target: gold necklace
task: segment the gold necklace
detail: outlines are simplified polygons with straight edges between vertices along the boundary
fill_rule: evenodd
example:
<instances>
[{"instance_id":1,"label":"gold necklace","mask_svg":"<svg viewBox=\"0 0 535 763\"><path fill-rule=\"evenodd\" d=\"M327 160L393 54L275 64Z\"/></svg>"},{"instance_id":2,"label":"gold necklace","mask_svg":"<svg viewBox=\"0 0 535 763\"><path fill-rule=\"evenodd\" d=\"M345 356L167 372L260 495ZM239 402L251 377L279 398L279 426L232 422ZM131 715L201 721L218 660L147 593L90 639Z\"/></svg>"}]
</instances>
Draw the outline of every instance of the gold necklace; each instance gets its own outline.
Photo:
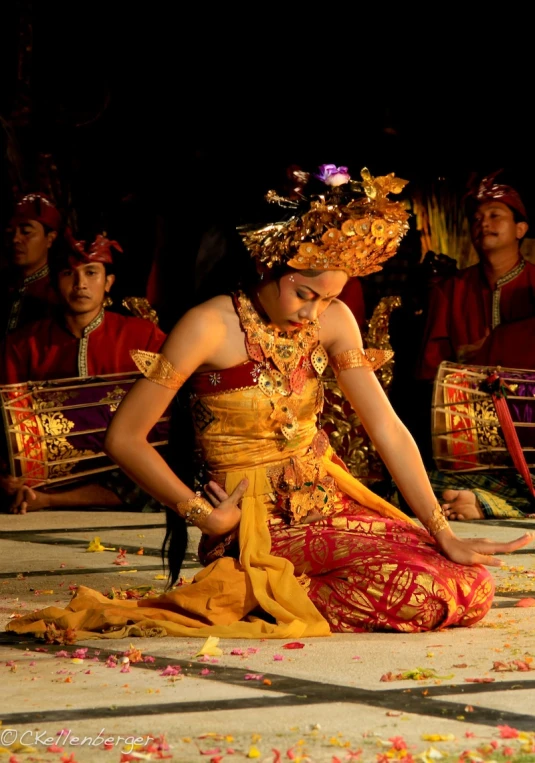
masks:
<instances>
[{"instance_id":1,"label":"gold necklace","mask_svg":"<svg viewBox=\"0 0 535 763\"><path fill-rule=\"evenodd\" d=\"M258 377L258 385L262 392L271 399L272 411L271 418L276 429L280 430L287 443L291 443L298 434L299 428L294 395L300 396L307 378L305 364L309 362L320 376L328 364L328 355L319 341L319 324L317 320L288 332L283 331L263 321L249 298L241 291L237 296L237 312L246 337L246 346L249 357L263 364L270 361L275 368L264 368ZM322 407L321 395L317 402L317 413ZM323 391L321 383L319 389Z\"/></svg>"},{"instance_id":2,"label":"gold necklace","mask_svg":"<svg viewBox=\"0 0 535 763\"><path fill-rule=\"evenodd\" d=\"M250 357L260 362L270 360L281 373L287 377L297 368L303 356L310 357L314 369L321 375L327 366L328 360L325 350L319 343L319 321L316 320L290 331L282 331L274 326L264 323L250 300L242 291L237 294L237 311L246 336L247 349Z\"/></svg>"}]
</instances>

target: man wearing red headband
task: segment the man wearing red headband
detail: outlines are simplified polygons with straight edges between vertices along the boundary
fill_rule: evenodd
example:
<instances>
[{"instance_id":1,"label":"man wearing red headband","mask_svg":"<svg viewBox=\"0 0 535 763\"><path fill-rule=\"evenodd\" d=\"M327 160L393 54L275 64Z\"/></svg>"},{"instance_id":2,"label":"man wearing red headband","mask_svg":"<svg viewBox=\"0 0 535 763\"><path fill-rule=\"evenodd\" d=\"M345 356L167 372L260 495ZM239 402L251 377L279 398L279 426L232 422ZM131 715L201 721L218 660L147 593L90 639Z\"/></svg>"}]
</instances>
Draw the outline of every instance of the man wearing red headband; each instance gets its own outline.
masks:
<instances>
[{"instance_id":1,"label":"man wearing red headband","mask_svg":"<svg viewBox=\"0 0 535 763\"><path fill-rule=\"evenodd\" d=\"M431 294L423 348L418 371L420 378L431 380L435 378L439 364L445 360L466 364L514 368L535 369L535 266L523 258L520 251L521 243L528 230L527 213L521 197L513 187L496 182L499 171L485 178L465 195L466 210L470 221L472 242L480 258L480 263L458 272L435 287ZM428 475L436 493L442 492L446 514L449 519L512 518L531 516L534 508L533 499L523 479L517 474L502 476L495 471L453 474L434 471Z\"/></svg>"},{"instance_id":2,"label":"man wearing red headband","mask_svg":"<svg viewBox=\"0 0 535 763\"><path fill-rule=\"evenodd\" d=\"M58 296L59 304L58 315L32 323L10 334L0 346L2 365L0 369L0 383L6 384L117 373L138 370L130 355L131 350L144 350L158 352L166 336L152 321L105 311L104 304L116 277L113 271L113 250L122 251L118 243L110 240L104 235L98 235L91 244L76 240L68 230L62 240L58 242L57 253L50 263L51 282ZM42 493L16 484L13 477L2 477L4 492L18 493L11 511L63 506L120 506L123 502L110 488L94 483L58 493Z\"/></svg>"},{"instance_id":3,"label":"man wearing red headband","mask_svg":"<svg viewBox=\"0 0 535 763\"><path fill-rule=\"evenodd\" d=\"M533 337L533 326L531 322L535 317L535 266L522 258L520 247L528 229L527 212L520 196L514 188L496 182L497 172L485 178L464 197L471 226L471 239L480 259L479 263L460 271L435 287L430 297L423 347L417 374L421 379L434 379L440 363L445 360L463 363L499 364L511 367L535 368L535 343L522 341L527 332Z\"/></svg>"},{"instance_id":4,"label":"man wearing red headband","mask_svg":"<svg viewBox=\"0 0 535 763\"><path fill-rule=\"evenodd\" d=\"M48 259L49 254L61 228L62 221L60 213L55 206L44 194L33 193L25 196L17 203L9 227L11 242L10 266L8 272L4 274L2 290L0 297L0 332L2 336L25 324L49 314L51 305L55 303L56 295L50 284Z\"/></svg>"},{"instance_id":5,"label":"man wearing red headband","mask_svg":"<svg viewBox=\"0 0 535 763\"><path fill-rule=\"evenodd\" d=\"M156 325L147 320L104 311L104 303L115 280L112 250L121 251L120 245L100 234L88 246L85 241L78 241L67 231L63 240L58 243L58 255L50 262L52 284L57 293L60 304L60 314L23 328L7 337L3 346L5 363L0 373L1 382L9 384L32 380L40 380L104 374L137 370L129 354L132 349L155 350L161 348L165 335Z\"/></svg>"}]
</instances>

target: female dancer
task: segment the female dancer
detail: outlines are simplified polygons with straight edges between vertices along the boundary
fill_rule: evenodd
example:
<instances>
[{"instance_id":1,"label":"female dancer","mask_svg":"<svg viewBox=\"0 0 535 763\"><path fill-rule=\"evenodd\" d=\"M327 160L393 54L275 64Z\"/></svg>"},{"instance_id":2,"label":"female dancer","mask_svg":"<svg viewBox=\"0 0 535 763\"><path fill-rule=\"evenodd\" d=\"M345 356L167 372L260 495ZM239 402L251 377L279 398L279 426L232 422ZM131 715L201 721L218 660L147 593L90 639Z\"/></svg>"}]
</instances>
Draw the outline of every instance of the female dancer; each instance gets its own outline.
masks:
<instances>
[{"instance_id":1,"label":"female dancer","mask_svg":"<svg viewBox=\"0 0 535 763\"><path fill-rule=\"evenodd\" d=\"M184 551L185 524L196 525L202 532L200 557L205 569L190 583L173 588L159 598L134 602L110 601L88 589L81 590L61 618L60 628L72 623L83 637L162 633L170 635L217 635L231 637L293 637L368 630L420 631L478 622L490 608L494 589L491 574L483 567L502 564L492 555L510 552L532 541L530 534L508 543L456 537L432 491L414 439L397 417L373 372L386 358L379 350L364 349L358 326L350 310L337 298L349 277L370 273L395 252L408 226L404 206L387 198L390 192L400 193L405 183L392 175L373 179L365 169L362 183L351 180L346 168L324 165L319 172L320 188L291 201L270 193L269 198L291 209L283 221L243 234L258 277L230 295L222 294L190 310L173 329L159 354L139 352L133 356L144 374L121 403L107 434L108 453L143 488L168 507L167 543L172 583L177 580ZM316 421L323 404L321 374L330 362L340 384L421 526L356 481L336 456ZM182 481L146 440L149 432L187 381L196 443L207 477L204 495ZM37 631L59 621L40 613L31 624L18 619L10 628Z\"/></svg>"}]
</instances>

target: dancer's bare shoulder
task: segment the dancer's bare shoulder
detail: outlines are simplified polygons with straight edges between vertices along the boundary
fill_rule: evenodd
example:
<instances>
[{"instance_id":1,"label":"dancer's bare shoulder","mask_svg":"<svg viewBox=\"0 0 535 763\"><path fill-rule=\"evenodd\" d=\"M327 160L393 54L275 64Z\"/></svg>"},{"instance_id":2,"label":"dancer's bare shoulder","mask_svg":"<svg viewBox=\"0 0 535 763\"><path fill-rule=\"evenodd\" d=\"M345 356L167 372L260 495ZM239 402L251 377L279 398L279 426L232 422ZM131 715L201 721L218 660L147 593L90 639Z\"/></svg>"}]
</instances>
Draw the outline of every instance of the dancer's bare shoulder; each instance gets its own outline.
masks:
<instances>
[{"instance_id":1,"label":"dancer's bare shoulder","mask_svg":"<svg viewBox=\"0 0 535 763\"><path fill-rule=\"evenodd\" d=\"M320 340L322 344L328 352L335 351L340 351L341 344L348 345L342 349L352 349L362 346L362 340L359 327L355 318L349 307L345 303L338 299L334 299L329 306L322 314L320 318Z\"/></svg>"},{"instance_id":2,"label":"dancer's bare shoulder","mask_svg":"<svg viewBox=\"0 0 535 763\"><path fill-rule=\"evenodd\" d=\"M166 344L172 343L174 354L179 345L184 346L185 341L190 351L193 346L197 348L195 352L202 359L197 370L201 371L227 368L247 360L243 336L237 314L230 296L220 295L204 302L188 311L174 327L168 339ZM204 348L203 352L199 353L199 346Z\"/></svg>"},{"instance_id":3,"label":"dancer's bare shoulder","mask_svg":"<svg viewBox=\"0 0 535 763\"><path fill-rule=\"evenodd\" d=\"M170 338L183 335L185 333L198 340L205 339L209 334L215 340L222 340L228 331L228 327L232 325L235 314L230 297L222 295L211 299L192 308L184 314L171 331Z\"/></svg>"}]
</instances>

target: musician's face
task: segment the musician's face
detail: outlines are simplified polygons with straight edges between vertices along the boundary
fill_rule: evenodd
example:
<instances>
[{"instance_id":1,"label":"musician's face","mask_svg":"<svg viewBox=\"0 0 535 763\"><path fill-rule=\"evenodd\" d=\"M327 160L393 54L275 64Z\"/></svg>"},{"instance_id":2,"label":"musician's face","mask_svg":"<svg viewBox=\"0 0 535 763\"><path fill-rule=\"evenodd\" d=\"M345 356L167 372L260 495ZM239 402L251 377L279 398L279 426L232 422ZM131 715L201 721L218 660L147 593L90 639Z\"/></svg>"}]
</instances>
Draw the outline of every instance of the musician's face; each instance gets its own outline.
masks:
<instances>
[{"instance_id":1,"label":"musician's face","mask_svg":"<svg viewBox=\"0 0 535 763\"><path fill-rule=\"evenodd\" d=\"M476 251L486 253L509 248L516 249L519 241L525 234L528 227L526 222L515 222L514 214L510 207L500 201L491 201L480 204L471 221L471 236Z\"/></svg>"},{"instance_id":2,"label":"musician's face","mask_svg":"<svg viewBox=\"0 0 535 763\"><path fill-rule=\"evenodd\" d=\"M34 220L28 220L15 225L10 230L12 238L12 261L15 266L20 268L24 271L25 275L29 275L43 267L47 263L49 250L57 235L55 231L46 232L42 224Z\"/></svg>"},{"instance_id":3,"label":"musician's face","mask_svg":"<svg viewBox=\"0 0 535 763\"><path fill-rule=\"evenodd\" d=\"M67 307L68 311L74 314L81 314L93 312L100 310L109 291L115 279L114 275L107 275L104 264L100 262L93 262L65 268L58 273L58 290Z\"/></svg>"}]
</instances>

